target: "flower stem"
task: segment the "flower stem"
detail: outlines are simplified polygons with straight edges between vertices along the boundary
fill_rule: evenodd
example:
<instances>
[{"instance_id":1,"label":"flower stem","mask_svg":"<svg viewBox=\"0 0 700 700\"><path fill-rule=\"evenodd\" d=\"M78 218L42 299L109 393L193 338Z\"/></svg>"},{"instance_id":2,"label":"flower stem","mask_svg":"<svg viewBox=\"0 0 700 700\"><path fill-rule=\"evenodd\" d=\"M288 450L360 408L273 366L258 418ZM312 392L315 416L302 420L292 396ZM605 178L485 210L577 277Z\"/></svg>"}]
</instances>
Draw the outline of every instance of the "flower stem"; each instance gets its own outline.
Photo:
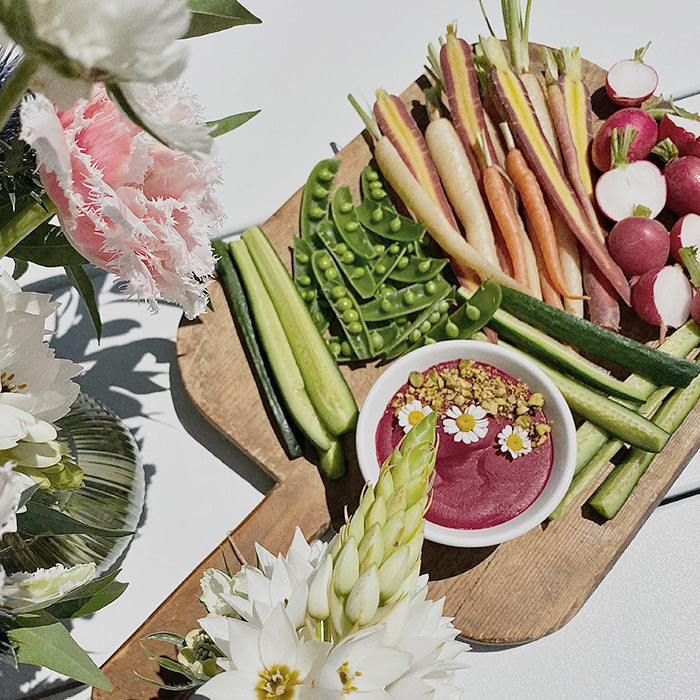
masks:
<instances>
[{"instance_id":1,"label":"flower stem","mask_svg":"<svg viewBox=\"0 0 700 700\"><path fill-rule=\"evenodd\" d=\"M18 212L0 227L0 258L8 254L14 247L39 226L53 216L58 209L48 195L43 194L40 202L31 202Z\"/></svg>"},{"instance_id":2,"label":"flower stem","mask_svg":"<svg viewBox=\"0 0 700 700\"><path fill-rule=\"evenodd\" d=\"M0 129L4 127L16 107L26 92L32 77L39 66L39 61L35 58L29 55L24 55L17 65L0 90Z\"/></svg>"}]
</instances>

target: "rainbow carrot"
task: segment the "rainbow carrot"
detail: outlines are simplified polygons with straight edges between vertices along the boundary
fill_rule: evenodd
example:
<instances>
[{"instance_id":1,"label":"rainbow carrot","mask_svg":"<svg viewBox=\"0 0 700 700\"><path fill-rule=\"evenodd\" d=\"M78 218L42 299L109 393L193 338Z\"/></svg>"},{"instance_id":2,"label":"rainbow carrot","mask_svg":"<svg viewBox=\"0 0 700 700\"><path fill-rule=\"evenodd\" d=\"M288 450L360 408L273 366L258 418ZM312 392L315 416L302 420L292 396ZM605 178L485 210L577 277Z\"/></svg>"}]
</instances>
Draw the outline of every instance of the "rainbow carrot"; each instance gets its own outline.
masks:
<instances>
[{"instance_id":1,"label":"rainbow carrot","mask_svg":"<svg viewBox=\"0 0 700 700\"><path fill-rule=\"evenodd\" d=\"M423 135L415 121L399 98L380 89L376 93L377 98L374 107L374 115L380 130L392 143L420 185L441 210L452 227L459 231L459 227L444 191L438 174Z\"/></svg>"},{"instance_id":2,"label":"rainbow carrot","mask_svg":"<svg viewBox=\"0 0 700 700\"><path fill-rule=\"evenodd\" d=\"M536 174L544 190L565 219L571 230L622 299L629 305L631 298L629 285L624 275L592 228L590 222L545 137L539 124L521 80L509 67L500 44L495 37L485 38L481 36L480 41L485 57L491 66L490 79L495 98L507 119L516 143L527 159L530 166Z\"/></svg>"}]
</instances>

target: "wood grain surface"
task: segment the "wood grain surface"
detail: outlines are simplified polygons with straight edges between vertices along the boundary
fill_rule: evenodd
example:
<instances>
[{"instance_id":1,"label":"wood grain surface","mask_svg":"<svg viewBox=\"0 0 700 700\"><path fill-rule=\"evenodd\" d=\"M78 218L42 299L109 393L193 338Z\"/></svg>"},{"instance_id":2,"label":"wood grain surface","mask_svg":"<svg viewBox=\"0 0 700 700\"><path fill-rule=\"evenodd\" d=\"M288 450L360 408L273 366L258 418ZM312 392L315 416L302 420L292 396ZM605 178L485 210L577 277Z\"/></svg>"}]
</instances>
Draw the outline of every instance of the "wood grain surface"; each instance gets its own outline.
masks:
<instances>
[{"instance_id":1,"label":"wood grain surface","mask_svg":"<svg viewBox=\"0 0 700 700\"><path fill-rule=\"evenodd\" d=\"M521 537L498 546L478 549L458 549L426 542L423 551L423 570L429 574L432 598L446 597L445 610L466 639L493 644L514 644L538 639L562 627L582 606L669 488L697 447L700 408L696 408L653 463L618 516L610 522L602 522L585 509L585 501L602 477L588 490L560 521L544 523ZM287 460L267 418L221 288L216 283L210 287L213 309L194 322L183 322L178 333L178 358L185 386L196 408L275 479L277 484L231 537L246 559L252 560L255 540L274 552L286 551L297 524L309 539L342 522L344 508L353 511L362 482L353 453L353 435L348 438L349 474L338 482L325 482L309 459ZM116 686L113 693L94 690L92 698L110 700L170 697L137 678L133 671L158 679L158 666L149 660L138 644L148 633L167 630L183 634L193 628L204 611L197 599L201 574L206 567L222 567L221 549L226 550L229 563L236 561L227 539L207 558L104 665L103 670ZM301 194L300 190L262 226L288 266L291 240L297 229ZM359 173L372 157L365 135L360 135L338 153L341 163L336 183L349 185L358 197ZM382 368L372 365L342 369L360 406ZM604 118L607 105L599 90L604 80L604 70L585 62L583 75L593 94L594 109ZM401 96L410 107L417 108L421 92L415 83ZM153 651L172 655L172 646L151 644Z\"/></svg>"}]
</instances>

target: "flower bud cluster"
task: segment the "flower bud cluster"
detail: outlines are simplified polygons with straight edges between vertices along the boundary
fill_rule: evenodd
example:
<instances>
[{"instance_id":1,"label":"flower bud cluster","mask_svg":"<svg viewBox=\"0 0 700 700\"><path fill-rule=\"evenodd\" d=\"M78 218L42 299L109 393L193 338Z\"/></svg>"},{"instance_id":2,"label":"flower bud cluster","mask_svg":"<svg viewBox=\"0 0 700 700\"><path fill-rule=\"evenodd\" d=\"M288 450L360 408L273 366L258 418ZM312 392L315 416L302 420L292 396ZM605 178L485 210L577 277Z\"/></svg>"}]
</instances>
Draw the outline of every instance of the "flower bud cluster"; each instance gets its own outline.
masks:
<instances>
[{"instance_id":1,"label":"flower bud cluster","mask_svg":"<svg viewBox=\"0 0 700 700\"><path fill-rule=\"evenodd\" d=\"M411 429L384 464L375 485L367 484L362 493L357 510L346 522L332 543L324 563L318 568L310 582L308 612L313 621L326 621L326 635L333 639L341 639L359 628L378 623L401 598L414 592L419 573L424 532L424 515L429 504L429 495L433 481L436 453L435 414L430 414Z\"/></svg>"}]
</instances>

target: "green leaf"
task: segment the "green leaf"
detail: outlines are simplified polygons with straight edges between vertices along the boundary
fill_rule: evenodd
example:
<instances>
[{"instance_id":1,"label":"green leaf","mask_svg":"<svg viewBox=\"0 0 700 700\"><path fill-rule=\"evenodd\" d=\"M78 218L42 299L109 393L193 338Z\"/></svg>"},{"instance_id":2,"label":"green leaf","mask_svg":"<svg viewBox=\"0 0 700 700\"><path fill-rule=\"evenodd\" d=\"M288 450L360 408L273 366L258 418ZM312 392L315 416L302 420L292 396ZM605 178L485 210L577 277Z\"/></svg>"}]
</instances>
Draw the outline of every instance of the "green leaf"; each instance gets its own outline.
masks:
<instances>
[{"instance_id":1,"label":"green leaf","mask_svg":"<svg viewBox=\"0 0 700 700\"><path fill-rule=\"evenodd\" d=\"M82 265L67 265L63 267L69 280L78 292L87 307L95 332L98 342L101 338L102 325L94 289L90 280Z\"/></svg>"},{"instance_id":2,"label":"green leaf","mask_svg":"<svg viewBox=\"0 0 700 700\"><path fill-rule=\"evenodd\" d=\"M191 670L182 665L182 664L167 657L158 656L152 652L142 644L142 647L150 659L156 661L163 669L183 675L190 681L201 684L202 682Z\"/></svg>"},{"instance_id":3,"label":"green leaf","mask_svg":"<svg viewBox=\"0 0 700 700\"><path fill-rule=\"evenodd\" d=\"M67 240L61 228L45 222L36 229L12 249L10 256L16 260L33 262L44 267L81 266L89 263Z\"/></svg>"},{"instance_id":4,"label":"green leaf","mask_svg":"<svg viewBox=\"0 0 700 700\"><path fill-rule=\"evenodd\" d=\"M29 266L29 264L25 261L14 259L14 267L12 275L13 279L18 280L25 274Z\"/></svg>"},{"instance_id":5,"label":"green leaf","mask_svg":"<svg viewBox=\"0 0 700 700\"><path fill-rule=\"evenodd\" d=\"M250 12L235 0L189 0L188 5L192 13L192 17L189 29L184 38L200 36L228 29L237 26L249 24L260 24L261 20Z\"/></svg>"},{"instance_id":6,"label":"green leaf","mask_svg":"<svg viewBox=\"0 0 700 700\"><path fill-rule=\"evenodd\" d=\"M121 537L132 535L134 531L122 530L116 530L89 525L50 507L35 503L29 502L26 511L17 515L18 531L25 534L40 536L53 535L84 534L102 537Z\"/></svg>"},{"instance_id":7,"label":"green leaf","mask_svg":"<svg viewBox=\"0 0 700 700\"><path fill-rule=\"evenodd\" d=\"M140 679L156 687L163 689L175 691L190 690L198 687L204 683L202 681L196 682L187 682L180 685L172 685L161 683L145 677L137 672L134 674Z\"/></svg>"},{"instance_id":8,"label":"green leaf","mask_svg":"<svg viewBox=\"0 0 700 700\"><path fill-rule=\"evenodd\" d=\"M171 643L180 649L186 645L185 638L179 635L173 633L163 632L153 633L146 636L146 639L151 639Z\"/></svg>"},{"instance_id":9,"label":"green leaf","mask_svg":"<svg viewBox=\"0 0 700 700\"><path fill-rule=\"evenodd\" d=\"M102 588L101 590L90 597L63 601L50 606L47 610L57 618L61 619L76 618L92 614L111 603L122 595L128 586L125 582L113 581Z\"/></svg>"},{"instance_id":10,"label":"green leaf","mask_svg":"<svg viewBox=\"0 0 700 700\"><path fill-rule=\"evenodd\" d=\"M75 641L64 626L52 616L43 611L16 616L14 623L16 626L8 633L17 651L17 662L42 666L94 687L106 690L112 690L113 686L88 655Z\"/></svg>"},{"instance_id":11,"label":"green leaf","mask_svg":"<svg viewBox=\"0 0 700 700\"><path fill-rule=\"evenodd\" d=\"M233 130L245 123L258 114L261 110L254 110L233 115L217 120L207 122L207 126L210 127L210 136L215 138Z\"/></svg>"}]
</instances>

